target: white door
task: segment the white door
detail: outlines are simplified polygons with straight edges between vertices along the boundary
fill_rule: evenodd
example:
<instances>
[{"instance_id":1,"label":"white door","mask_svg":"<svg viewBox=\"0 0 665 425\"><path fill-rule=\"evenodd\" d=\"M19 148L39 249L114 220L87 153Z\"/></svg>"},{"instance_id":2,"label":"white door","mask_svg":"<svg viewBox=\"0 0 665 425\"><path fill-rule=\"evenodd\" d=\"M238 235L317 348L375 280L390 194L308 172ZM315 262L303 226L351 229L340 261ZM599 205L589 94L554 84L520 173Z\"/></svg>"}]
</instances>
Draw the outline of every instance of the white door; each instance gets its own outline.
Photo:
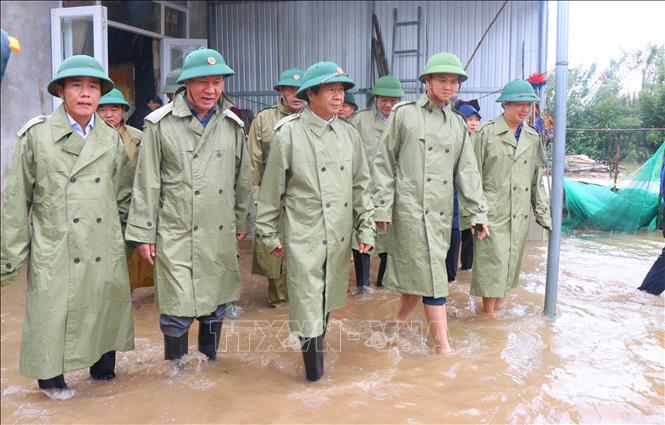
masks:
<instances>
[{"instance_id":1,"label":"white door","mask_svg":"<svg viewBox=\"0 0 665 425\"><path fill-rule=\"evenodd\" d=\"M106 73L108 73L108 63L107 44L108 32L106 7L100 6L86 6L84 7L58 8L51 10L52 69L54 76L63 60L73 55L84 54L94 57L101 63ZM61 102L59 98L53 97L54 111Z\"/></svg>"},{"instance_id":2,"label":"white door","mask_svg":"<svg viewBox=\"0 0 665 425\"><path fill-rule=\"evenodd\" d=\"M207 46L207 39L191 39L169 38L165 38L161 40L161 85L159 88L160 92L165 83L167 74L172 70L178 68L182 68L184 58L191 52L201 47L206 48ZM164 101L168 102L167 98L163 96Z\"/></svg>"}]
</instances>

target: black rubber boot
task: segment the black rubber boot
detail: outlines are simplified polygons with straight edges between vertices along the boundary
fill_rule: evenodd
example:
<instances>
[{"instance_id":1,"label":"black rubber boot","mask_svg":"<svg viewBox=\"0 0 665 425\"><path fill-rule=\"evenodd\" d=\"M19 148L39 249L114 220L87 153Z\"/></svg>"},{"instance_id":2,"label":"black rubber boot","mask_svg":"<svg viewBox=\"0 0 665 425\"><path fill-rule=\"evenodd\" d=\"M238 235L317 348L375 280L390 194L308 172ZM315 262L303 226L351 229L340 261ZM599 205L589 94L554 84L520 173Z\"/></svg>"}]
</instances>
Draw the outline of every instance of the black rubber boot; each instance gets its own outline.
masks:
<instances>
[{"instance_id":1,"label":"black rubber boot","mask_svg":"<svg viewBox=\"0 0 665 425\"><path fill-rule=\"evenodd\" d=\"M317 337L301 339L302 343L302 351L307 380L312 382L317 381L323 376L324 370L323 335Z\"/></svg>"},{"instance_id":2,"label":"black rubber boot","mask_svg":"<svg viewBox=\"0 0 665 425\"><path fill-rule=\"evenodd\" d=\"M383 287L382 281L386 270L387 262L387 258L388 254L386 253L381 253L379 254L380 262L377 277L376 287Z\"/></svg>"},{"instance_id":3,"label":"black rubber boot","mask_svg":"<svg viewBox=\"0 0 665 425\"><path fill-rule=\"evenodd\" d=\"M65 375L61 374L57 376L52 378L41 380L43 379L38 379L38 384L40 389L45 389L43 390L55 388L60 389L67 389L67 386L65 382L64 376Z\"/></svg>"},{"instance_id":4,"label":"black rubber boot","mask_svg":"<svg viewBox=\"0 0 665 425\"><path fill-rule=\"evenodd\" d=\"M198 346L198 350L205 355L211 360L215 360L218 347L221 335L222 319L207 323L199 322Z\"/></svg>"},{"instance_id":5,"label":"black rubber boot","mask_svg":"<svg viewBox=\"0 0 665 425\"><path fill-rule=\"evenodd\" d=\"M370 255L368 254L361 253L357 250L352 250L354 261L354 265L356 280L356 284L358 288L365 286L369 286Z\"/></svg>"},{"instance_id":6,"label":"black rubber boot","mask_svg":"<svg viewBox=\"0 0 665 425\"><path fill-rule=\"evenodd\" d=\"M171 337L164 334L165 360L177 360L181 358L188 353L188 332L185 332L182 336L178 337Z\"/></svg>"},{"instance_id":7,"label":"black rubber boot","mask_svg":"<svg viewBox=\"0 0 665 425\"><path fill-rule=\"evenodd\" d=\"M95 380L110 380L116 377L114 372L116 359L116 351L109 351L101 356L101 358L94 364L90 368L90 373L91 377Z\"/></svg>"}]
</instances>

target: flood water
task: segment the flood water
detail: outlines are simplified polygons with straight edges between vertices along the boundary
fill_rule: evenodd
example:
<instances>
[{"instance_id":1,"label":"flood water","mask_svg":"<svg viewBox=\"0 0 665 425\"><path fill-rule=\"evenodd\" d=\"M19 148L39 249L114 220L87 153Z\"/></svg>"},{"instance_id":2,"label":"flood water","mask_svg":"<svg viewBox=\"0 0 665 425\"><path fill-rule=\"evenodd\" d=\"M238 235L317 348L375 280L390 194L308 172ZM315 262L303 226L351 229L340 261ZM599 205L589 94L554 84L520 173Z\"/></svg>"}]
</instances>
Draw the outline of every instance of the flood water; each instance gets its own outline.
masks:
<instances>
[{"instance_id":1,"label":"flood water","mask_svg":"<svg viewBox=\"0 0 665 425\"><path fill-rule=\"evenodd\" d=\"M36 382L18 375L18 351L25 306L25 280L2 289L1 377L2 423L488 423L598 423L663 423L665 419L665 299L636 290L663 246L662 234L616 235L580 234L562 239L558 316L554 321L542 315L547 251L545 242L530 242L522 269L521 286L509 294L497 318L483 317L480 299L468 296L471 273L459 272L457 284L452 285L447 309L453 353L439 357L431 353L425 334L423 310L418 306L410 327L397 327L388 322L396 310L398 295L383 289L370 296L350 295L347 306L333 314L327 337L324 378L315 384L305 382L301 354L289 346L290 342L282 321L288 317L286 308L270 309L265 302L266 280L248 274L251 252L249 243L242 243L243 292L239 304L245 311L237 320L224 320L225 336L216 362L207 362L196 350L196 323L190 332L190 352L183 365L175 366L163 360L163 343L151 289L134 291L136 350L118 354L117 378L109 382L92 382L86 370L65 374L69 387L77 394L68 401L52 400L39 390ZM376 260L372 260L372 284L376 275Z\"/></svg>"}]
</instances>

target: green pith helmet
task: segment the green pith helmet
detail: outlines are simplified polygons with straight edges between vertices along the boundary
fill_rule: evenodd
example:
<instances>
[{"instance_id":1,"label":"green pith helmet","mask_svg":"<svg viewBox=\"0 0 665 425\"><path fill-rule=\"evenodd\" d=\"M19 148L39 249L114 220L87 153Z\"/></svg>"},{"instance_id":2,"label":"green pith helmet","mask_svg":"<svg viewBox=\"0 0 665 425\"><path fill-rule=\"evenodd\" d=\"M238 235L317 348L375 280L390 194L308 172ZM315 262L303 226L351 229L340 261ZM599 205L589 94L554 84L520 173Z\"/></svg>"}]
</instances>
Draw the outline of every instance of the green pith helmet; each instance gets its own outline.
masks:
<instances>
[{"instance_id":1,"label":"green pith helmet","mask_svg":"<svg viewBox=\"0 0 665 425\"><path fill-rule=\"evenodd\" d=\"M356 108L357 110L358 106L353 95L354 94L349 93L351 92L345 91L344 99L344 103L348 103L354 105Z\"/></svg>"},{"instance_id":2,"label":"green pith helmet","mask_svg":"<svg viewBox=\"0 0 665 425\"><path fill-rule=\"evenodd\" d=\"M401 82L395 77L391 75L385 75L377 80L372 90L372 94L375 96L380 96L401 98L401 97L405 96L405 92L403 90L401 86Z\"/></svg>"},{"instance_id":3,"label":"green pith helmet","mask_svg":"<svg viewBox=\"0 0 665 425\"><path fill-rule=\"evenodd\" d=\"M54 96L58 96L56 89L57 84L63 79L73 77L95 77L100 79L102 85L100 94L104 95L114 88L114 83L105 73L101 64L95 58L85 55L75 55L64 60L60 65L56 74L47 87L48 92Z\"/></svg>"},{"instance_id":4,"label":"green pith helmet","mask_svg":"<svg viewBox=\"0 0 665 425\"><path fill-rule=\"evenodd\" d=\"M223 76L233 76L236 73L226 64L222 55L214 49L200 48L189 53L184 60L182 72L176 81L179 85L187 80L195 78L222 75Z\"/></svg>"},{"instance_id":5,"label":"green pith helmet","mask_svg":"<svg viewBox=\"0 0 665 425\"><path fill-rule=\"evenodd\" d=\"M301 87L303 76L305 72L301 69L293 68L285 71L280 75L279 79L274 86L274 90L279 91L279 87L285 86L296 87L298 88Z\"/></svg>"},{"instance_id":6,"label":"green pith helmet","mask_svg":"<svg viewBox=\"0 0 665 425\"><path fill-rule=\"evenodd\" d=\"M355 83L349 78L341 67L333 62L322 61L324 62L318 62L310 66L306 71L302 79L302 84L296 95L299 99L307 101L308 100L306 92L307 89L323 84L332 83L343 83L345 91L354 87Z\"/></svg>"},{"instance_id":7,"label":"green pith helmet","mask_svg":"<svg viewBox=\"0 0 665 425\"><path fill-rule=\"evenodd\" d=\"M181 87L181 84L178 84L177 81L183 69L177 68L169 72L167 75L165 83L161 91L162 94L174 94L179 87Z\"/></svg>"},{"instance_id":8,"label":"green pith helmet","mask_svg":"<svg viewBox=\"0 0 665 425\"><path fill-rule=\"evenodd\" d=\"M125 111L129 110L131 106L126 100L120 90L114 88L102 97L101 97L98 105L120 105L124 107Z\"/></svg>"},{"instance_id":9,"label":"green pith helmet","mask_svg":"<svg viewBox=\"0 0 665 425\"><path fill-rule=\"evenodd\" d=\"M443 52L435 54L428 60L424 70L420 75L419 78L421 82L425 82L425 77L430 74L443 73L455 74L460 76L460 83L464 82L469 77L464 70L458 57L451 53Z\"/></svg>"},{"instance_id":10,"label":"green pith helmet","mask_svg":"<svg viewBox=\"0 0 665 425\"><path fill-rule=\"evenodd\" d=\"M503 88L501 95L497 98L496 102L502 103L503 102L537 102L540 100L535 93L531 84L524 80L514 80L507 83Z\"/></svg>"}]
</instances>

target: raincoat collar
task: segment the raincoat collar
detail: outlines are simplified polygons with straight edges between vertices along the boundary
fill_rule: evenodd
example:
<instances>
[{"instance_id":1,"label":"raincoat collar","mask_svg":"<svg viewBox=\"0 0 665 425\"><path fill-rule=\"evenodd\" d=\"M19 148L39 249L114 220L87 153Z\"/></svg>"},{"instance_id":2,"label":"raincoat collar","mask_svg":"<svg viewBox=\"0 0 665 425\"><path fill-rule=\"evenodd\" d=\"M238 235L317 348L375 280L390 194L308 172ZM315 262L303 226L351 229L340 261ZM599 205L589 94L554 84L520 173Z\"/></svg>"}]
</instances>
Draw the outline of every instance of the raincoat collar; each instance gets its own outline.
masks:
<instances>
[{"instance_id":1,"label":"raincoat collar","mask_svg":"<svg viewBox=\"0 0 665 425\"><path fill-rule=\"evenodd\" d=\"M314 114L309 105L306 105L301 114L301 115L308 125L317 136L321 136L329 125L335 132L340 122L339 121L336 115L329 121L327 121Z\"/></svg>"},{"instance_id":2,"label":"raincoat collar","mask_svg":"<svg viewBox=\"0 0 665 425\"><path fill-rule=\"evenodd\" d=\"M426 93L423 93L417 102L417 104L421 107L431 111L438 109L442 111L444 118L445 119L449 118L450 114L452 114L451 105L449 101L440 108L434 103L430 100Z\"/></svg>"}]
</instances>

